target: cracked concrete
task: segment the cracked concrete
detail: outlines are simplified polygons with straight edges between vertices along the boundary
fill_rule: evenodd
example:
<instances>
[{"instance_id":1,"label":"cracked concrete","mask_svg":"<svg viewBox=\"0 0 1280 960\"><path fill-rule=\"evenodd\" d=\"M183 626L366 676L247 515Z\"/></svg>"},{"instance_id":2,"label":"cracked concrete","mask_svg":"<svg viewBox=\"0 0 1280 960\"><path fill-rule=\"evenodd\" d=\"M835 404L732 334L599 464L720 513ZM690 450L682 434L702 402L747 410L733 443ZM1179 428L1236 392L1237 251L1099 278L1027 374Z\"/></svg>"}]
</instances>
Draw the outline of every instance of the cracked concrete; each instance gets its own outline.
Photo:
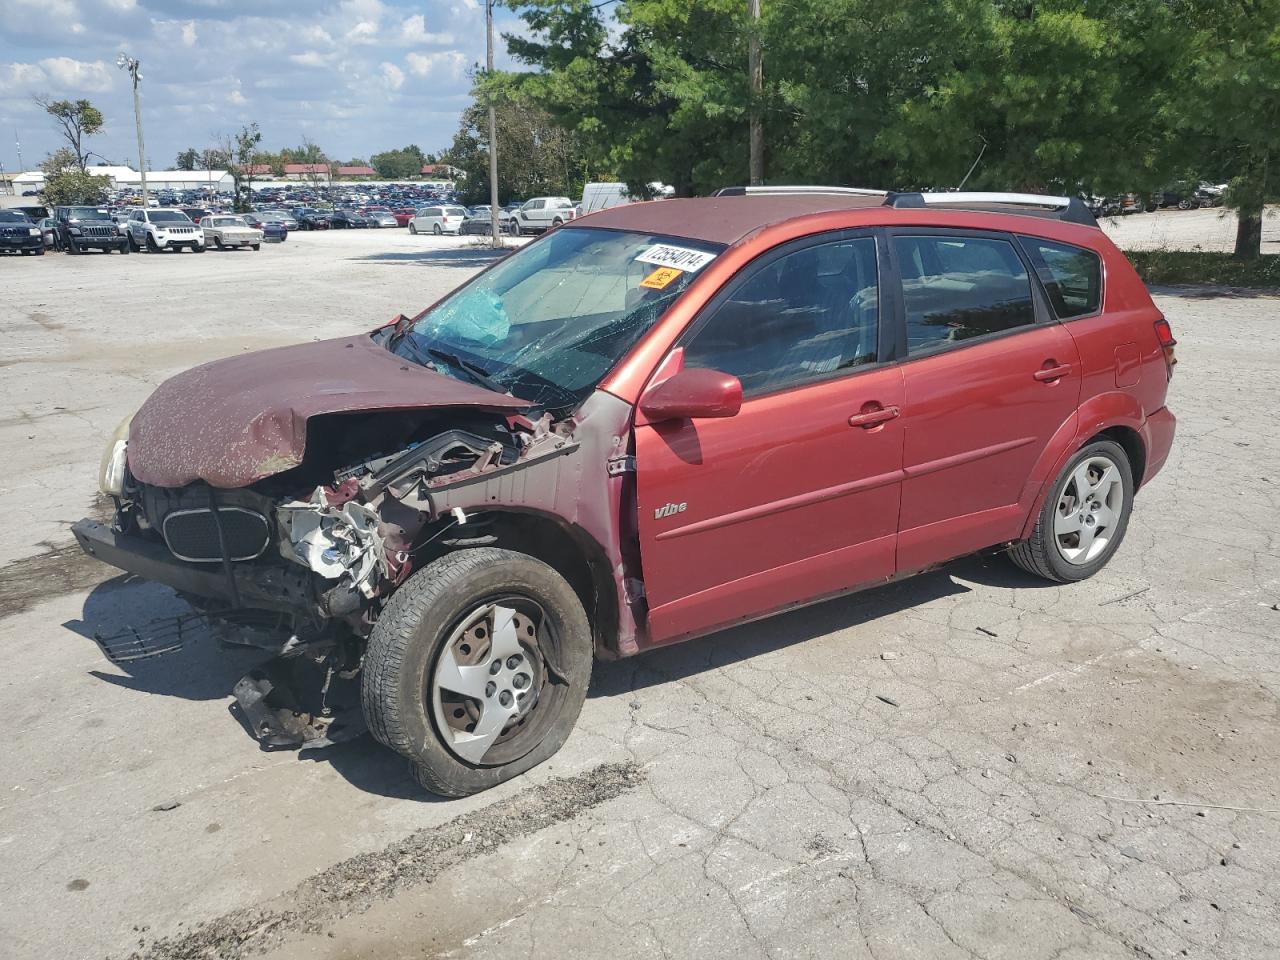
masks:
<instances>
[{"instance_id":1,"label":"cracked concrete","mask_svg":"<svg viewBox=\"0 0 1280 960\"><path fill-rule=\"evenodd\" d=\"M635 763L643 781L570 819L503 833L505 839L434 874L261 943L271 958L598 956L648 958L1007 958L1025 960L1167 957L1261 960L1280 955L1280 523L1280 351L1274 329L1280 298L1161 292L1157 296L1181 343L1171 397L1180 435L1167 468L1139 497L1124 547L1094 580L1066 587L1041 585L996 556L968 558L918 578L619 663L598 664L578 729L553 762L488 794L450 803L423 800L395 758L364 740L313 759L261 753L226 713L230 686L251 661L204 643L125 673L101 660L86 631L181 609L170 592L145 584L64 577L54 591L0 618L0 637L13 665L0 687L10 726L0 810L0 867L11 880L0 892L0 931L8 957L117 956L228 914L260 909L332 866L366 855L380 862L416 831L510 816L554 778L585 774L604 763ZM427 300L474 268L369 257L408 238L376 231L298 237L255 258L128 258L133 293L116 282L117 258L43 258L14 265L15 293L0 310L7 343L75 335L78 345L9 365L0 392L0 437L13 453L0 496L10 518L0 561L34 555L63 536L48 514L69 521L91 504L100 438L164 373L242 345L249 302L270 298L254 344L346 332ZM199 324L156 308L119 331L84 305L102 303L117 317L148 285L211 284ZM307 290L344 290L319 317ZM417 238L413 248L435 259L454 242ZM299 289L260 286L286 268ZM25 311L37 308L61 326L53 331ZM55 409L86 411L92 427Z\"/></svg>"}]
</instances>

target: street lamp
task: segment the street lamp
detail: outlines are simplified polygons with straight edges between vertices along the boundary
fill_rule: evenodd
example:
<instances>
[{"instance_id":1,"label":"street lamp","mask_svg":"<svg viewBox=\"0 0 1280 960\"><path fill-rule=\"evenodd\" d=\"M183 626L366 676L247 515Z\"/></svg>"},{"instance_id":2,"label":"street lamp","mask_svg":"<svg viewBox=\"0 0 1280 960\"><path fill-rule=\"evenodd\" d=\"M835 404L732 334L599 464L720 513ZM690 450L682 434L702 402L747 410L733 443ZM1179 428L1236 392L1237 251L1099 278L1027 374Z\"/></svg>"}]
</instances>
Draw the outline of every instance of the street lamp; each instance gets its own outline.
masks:
<instances>
[{"instance_id":1,"label":"street lamp","mask_svg":"<svg viewBox=\"0 0 1280 960\"><path fill-rule=\"evenodd\" d=\"M499 214L498 169L496 124L496 114L493 101L492 78L494 68L493 17L494 0L486 0L486 71L488 111L490 198L491 246L496 249L503 245L499 236L500 224Z\"/></svg>"},{"instance_id":2,"label":"street lamp","mask_svg":"<svg viewBox=\"0 0 1280 960\"><path fill-rule=\"evenodd\" d=\"M127 71L132 79L132 84L138 145L139 169L141 179L142 203L144 208L148 207L148 193L146 179L146 168L138 86L142 76L139 71L140 61L127 55L123 52L117 57L116 65L120 68Z\"/></svg>"}]
</instances>

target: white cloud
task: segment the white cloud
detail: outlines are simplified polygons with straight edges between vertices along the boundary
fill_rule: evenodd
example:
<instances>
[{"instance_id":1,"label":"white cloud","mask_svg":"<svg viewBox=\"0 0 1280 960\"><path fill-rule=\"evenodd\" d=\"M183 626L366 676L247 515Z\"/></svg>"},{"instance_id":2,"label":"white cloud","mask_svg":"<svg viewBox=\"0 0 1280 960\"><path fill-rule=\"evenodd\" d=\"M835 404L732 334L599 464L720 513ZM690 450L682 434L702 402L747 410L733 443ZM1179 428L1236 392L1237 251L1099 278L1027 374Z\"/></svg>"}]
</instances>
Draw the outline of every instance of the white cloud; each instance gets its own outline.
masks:
<instances>
[{"instance_id":1,"label":"white cloud","mask_svg":"<svg viewBox=\"0 0 1280 960\"><path fill-rule=\"evenodd\" d=\"M7 80L6 86L51 87L55 92L80 95L91 93L102 93L112 88L114 77L112 71L104 61L85 62L66 57L44 58L36 64L22 63L11 63L3 66L3 74ZM38 89L33 92L44 92Z\"/></svg>"},{"instance_id":2,"label":"white cloud","mask_svg":"<svg viewBox=\"0 0 1280 960\"><path fill-rule=\"evenodd\" d=\"M182 26L181 36L183 45L187 47L192 47L196 44L197 34L195 21L188 21Z\"/></svg>"},{"instance_id":3,"label":"white cloud","mask_svg":"<svg viewBox=\"0 0 1280 960\"><path fill-rule=\"evenodd\" d=\"M404 19L401 24L400 33L400 39L405 43L412 45L436 44L443 45L450 45L455 42L453 34L447 33L430 32L426 30L425 18L421 13Z\"/></svg>"},{"instance_id":4,"label":"white cloud","mask_svg":"<svg viewBox=\"0 0 1280 960\"><path fill-rule=\"evenodd\" d=\"M384 82L393 90L399 90L403 85L405 78L404 72L397 66L389 62L383 62L381 66Z\"/></svg>"},{"instance_id":5,"label":"white cloud","mask_svg":"<svg viewBox=\"0 0 1280 960\"><path fill-rule=\"evenodd\" d=\"M327 56L314 50L308 50L301 54L290 55L289 60L298 65L312 67L323 67L327 65Z\"/></svg>"},{"instance_id":6,"label":"white cloud","mask_svg":"<svg viewBox=\"0 0 1280 960\"><path fill-rule=\"evenodd\" d=\"M405 59L411 73L421 77L434 76L451 76L459 79L467 64L467 57L460 51L453 50L426 54L410 52Z\"/></svg>"}]
</instances>

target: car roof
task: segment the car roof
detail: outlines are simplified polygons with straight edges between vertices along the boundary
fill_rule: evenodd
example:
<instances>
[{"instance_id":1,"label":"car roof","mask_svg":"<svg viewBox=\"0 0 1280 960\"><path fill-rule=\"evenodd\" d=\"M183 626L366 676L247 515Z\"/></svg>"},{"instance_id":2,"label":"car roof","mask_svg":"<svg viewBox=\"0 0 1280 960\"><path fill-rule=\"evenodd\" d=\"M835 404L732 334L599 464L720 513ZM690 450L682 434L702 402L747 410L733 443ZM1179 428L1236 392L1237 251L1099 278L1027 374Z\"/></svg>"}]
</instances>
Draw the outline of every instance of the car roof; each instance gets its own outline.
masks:
<instances>
[{"instance_id":1,"label":"car roof","mask_svg":"<svg viewBox=\"0 0 1280 960\"><path fill-rule=\"evenodd\" d=\"M628 204L594 212L571 221L566 227L595 227L653 233L731 245L765 228L807 216L858 211L856 226L936 225L974 228L973 214L1018 218L1025 217L1079 229L1080 221L1069 222L1055 209L1011 199L1007 201L988 200L986 195L956 195L956 203L904 204L886 203L886 196L912 197L899 195L815 192L731 194L706 198L679 198ZM1098 231L1091 218L1086 230ZM981 224L986 229L1000 228L994 223ZM1004 229L1016 229L1011 222Z\"/></svg>"},{"instance_id":2,"label":"car roof","mask_svg":"<svg viewBox=\"0 0 1280 960\"><path fill-rule=\"evenodd\" d=\"M881 206L883 197L813 193L809 194L681 198L630 204L608 208L572 221L570 225L610 228L677 236L714 243L731 244L762 227L809 214Z\"/></svg>"}]
</instances>

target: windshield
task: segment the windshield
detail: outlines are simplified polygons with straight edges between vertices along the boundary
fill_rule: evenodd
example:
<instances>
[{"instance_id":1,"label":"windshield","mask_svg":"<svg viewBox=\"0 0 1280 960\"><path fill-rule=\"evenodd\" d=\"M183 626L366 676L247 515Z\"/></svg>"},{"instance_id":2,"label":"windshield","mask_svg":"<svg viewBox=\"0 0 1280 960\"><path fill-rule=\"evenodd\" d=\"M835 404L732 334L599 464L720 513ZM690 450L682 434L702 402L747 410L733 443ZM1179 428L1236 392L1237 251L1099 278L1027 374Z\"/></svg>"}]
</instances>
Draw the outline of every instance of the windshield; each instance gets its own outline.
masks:
<instances>
[{"instance_id":1,"label":"windshield","mask_svg":"<svg viewBox=\"0 0 1280 960\"><path fill-rule=\"evenodd\" d=\"M571 408L585 398L628 349L647 331L724 246L648 234L591 228L571 228L552 233L512 255L455 292L413 324L391 347L396 353L460 379L483 382L485 376L513 395L552 408Z\"/></svg>"},{"instance_id":2,"label":"windshield","mask_svg":"<svg viewBox=\"0 0 1280 960\"><path fill-rule=\"evenodd\" d=\"M151 223L191 223L190 219L183 213L176 211L152 211L149 215Z\"/></svg>"},{"instance_id":3,"label":"windshield","mask_svg":"<svg viewBox=\"0 0 1280 960\"><path fill-rule=\"evenodd\" d=\"M246 222L242 219L238 217L214 217L211 221L211 225L217 227L238 227L247 226Z\"/></svg>"},{"instance_id":4,"label":"windshield","mask_svg":"<svg viewBox=\"0 0 1280 960\"><path fill-rule=\"evenodd\" d=\"M106 210L102 210L91 207L70 207L67 212L67 218L70 220L103 220L110 219Z\"/></svg>"},{"instance_id":5,"label":"windshield","mask_svg":"<svg viewBox=\"0 0 1280 960\"><path fill-rule=\"evenodd\" d=\"M10 211L0 211L0 223L30 223L29 219L22 213Z\"/></svg>"}]
</instances>

